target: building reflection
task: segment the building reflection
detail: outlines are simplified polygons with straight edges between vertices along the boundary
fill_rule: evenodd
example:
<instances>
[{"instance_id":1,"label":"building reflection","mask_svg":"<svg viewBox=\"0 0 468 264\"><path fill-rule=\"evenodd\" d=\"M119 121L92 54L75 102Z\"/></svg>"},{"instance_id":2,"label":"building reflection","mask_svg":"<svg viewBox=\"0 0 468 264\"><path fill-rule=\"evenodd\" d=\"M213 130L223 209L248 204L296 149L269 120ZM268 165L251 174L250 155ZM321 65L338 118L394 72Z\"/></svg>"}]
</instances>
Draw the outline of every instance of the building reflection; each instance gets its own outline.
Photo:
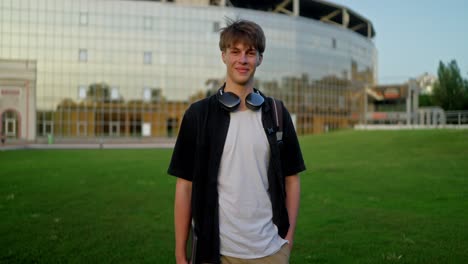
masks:
<instances>
[{"instance_id":1,"label":"building reflection","mask_svg":"<svg viewBox=\"0 0 468 264\"><path fill-rule=\"evenodd\" d=\"M80 102L76 102L69 98L61 101L57 106L56 111L43 112L39 120L49 119L50 123L54 124L53 129L55 135L61 137L140 137L144 136L153 137L162 137L175 135L178 131L179 121L185 110L189 106L189 101L168 101L162 96L160 91L152 94L151 100L132 100L126 101L121 97L115 100L110 99L109 94L109 86L103 82L99 84L90 84L86 99ZM45 123L38 122L39 128Z\"/></svg>"},{"instance_id":2,"label":"building reflection","mask_svg":"<svg viewBox=\"0 0 468 264\"><path fill-rule=\"evenodd\" d=\"M160 89L150 89L150 97L146 100L130 100L126 101L124 97L111 98L110 86L105 83L94 83L89 85L86 92L86 98L80 102L76 102L69 98L63 99L57 106L56 111L39 112L38 121L38 130L42 130L46 133L53 130L55 135L65 137L139 137L143 136L158 137L171 137L177 134L180 122L185 111L191 103L202 99L215 93L224 82L224 78L206 80L207 90L200 90L188 96L188 100L167 100ZM311 80L307 74L283 77L281 81L262 81L256 78L255 85L263 92L269 96L281 99L292 114L295 122L297 132L301 134L320 133L338 129L349 128L362 121L364 112L365 88L363 80L372 81L372 72L368 69L362 72L352 70L352 80L331 76L326 76L318 80ZM142 130L145 125L149 128L146 133ZM55 124L47 128L41 128L48 124Z\"/></svg>"},{"instance_id":3,"label":"building reflection","mask_svg":"<svg viewBox=\"0 0 468 264\"><path fill-rule=\"evenodd\" d=\"M218 6L225 1L189 5L176 2L103 0L96 1L72 0L0 0L0 69L0 112L2 119L0 127L14 137L28 134L28 141L52 135L56 138L112 138L171 137L177 135L182 116L190 104L211 94L224 83L225 68L220 58L218 30L225 25L224 17L238 17L253 20L263 27L267 38L267 45L262 65L257 69L255 86L266 94L282 100L293 116L298 134L319 133L352 126L364 119L366 89L375 85L377 54L372 38L375 33L370 22L352 11L339 8L340 14L352 16L348 24L337 27L336 23L345 23L338 18L327 16L327 21L318 20L320 8L335 14L337 6L320 1L301 1L302 8L296 17L283 13L270 12L270 5L279 5L281 1L264 2L244 1L231 1L235 6ZM33 108L36 114L28 113L31 124L23 124L27 118L20 119ZM35 127L35 131L19 133L19 127ZM11 80L21 84L11 89ZM12 100L18 100L17 106L11 105ZM29 91L29 98L21 91Z\"/></svg>"}]
</instances>

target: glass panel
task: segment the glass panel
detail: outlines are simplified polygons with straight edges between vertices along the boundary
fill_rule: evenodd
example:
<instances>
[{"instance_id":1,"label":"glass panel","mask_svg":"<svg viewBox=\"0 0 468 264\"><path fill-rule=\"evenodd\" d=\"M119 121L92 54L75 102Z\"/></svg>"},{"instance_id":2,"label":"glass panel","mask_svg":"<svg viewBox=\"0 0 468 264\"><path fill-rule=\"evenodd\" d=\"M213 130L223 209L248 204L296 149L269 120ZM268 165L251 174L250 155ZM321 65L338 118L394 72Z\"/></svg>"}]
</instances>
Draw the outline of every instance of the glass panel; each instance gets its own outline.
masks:
<instances>
[{"instance_id":1,"label":"glass panel","mask_svg":"<svg viewBox=\"0 0 468 264\"><path fill-rule=\"evenodd\" d=\"M119 89L116 87L112 87L111 90L111 100L115 100L119 99Z\"/></svg>"},{"instance_id":2,"label":"glass panel","mask_svg":"<svg viewBox=\"0 0 468 264\"><path fill-rule=\"evenodd\" d=\"M86 93L87 89L86 86L79 86L78 89L78 99L85 99L86 97Z\"/></svg>"},{"instance_id":3,"label":"glass panel","mask_svg":"<svg viewBox=\"0 0 468 264\"><path fill-rule=\"evenodd\" d=\"M86 62L88 59L88 53L86 49L80 49L79 52L79 61L81 61Z\"/></svg>"},{"instance_id":4,"label":"glass panel","mask_svg":"<svg viewBox=\"0 0 468 264\"><path fill-rule=\"evenodd\" d=\"M152 52L148 51L144 52L144 64L152 64Z\"/></svg>"},{"instance_id":5,"label":"glass panel","mask_svg":"<svg viewBox=\"0 0 468 264\"><path fill-rule=\"evenodd\" d=\"M79 21L80 25L87 25L88 23L88 13L82 13L84 12L80 13Z\"/></svg>"},{"instance_id":6,"label":"glass panel","mask_svg":"<svg viewBox=\"0 0 468 264\"><path fill-rule=\"evenodd\" d=\"M153 19L150 17L144 17L144 29L152 29Z\"/></svg>"},{"instance_id":7,"label":"glass panel","mask_svg":"<svg viewBox=\"0 0 468 264\"><path fill-rule=\"evenodd\" d=\"M158 137L177 134L179 123L186 108L193 102L214 93L224 82L226 70L220 59L219 42L219 29L225 26L224 17L237 17L237 9L212 7L204 8L147 1L119 1L118 5L110 1L79 1L69 0L51 1L45 6L30 0L0 1L4 5L0 12L0 57L7 59L24 59L37 61L36 103L38 111L37 124L38 135L53 132L60 136L76 136L86 132L89 137L107 136L118 131L120 136L141 136L143 124L150 124L151 136ZM308 19L298 19L250 10L242 14L243 18L254 20L262 26L267 38L267 45L262 65L256 71L256 87L266 94L282 99L295 117L298 133L311 133L351 125L363 118L364 85L372 86L376 80L377 51L372 41L355 33ZM375 108L401 110L400 104L380 103ZM108 122L119 122L117 131ZM81 126L76 122L86 122ZM19 8L10 8L11 4Z\"/></svg>"}]
</instances>

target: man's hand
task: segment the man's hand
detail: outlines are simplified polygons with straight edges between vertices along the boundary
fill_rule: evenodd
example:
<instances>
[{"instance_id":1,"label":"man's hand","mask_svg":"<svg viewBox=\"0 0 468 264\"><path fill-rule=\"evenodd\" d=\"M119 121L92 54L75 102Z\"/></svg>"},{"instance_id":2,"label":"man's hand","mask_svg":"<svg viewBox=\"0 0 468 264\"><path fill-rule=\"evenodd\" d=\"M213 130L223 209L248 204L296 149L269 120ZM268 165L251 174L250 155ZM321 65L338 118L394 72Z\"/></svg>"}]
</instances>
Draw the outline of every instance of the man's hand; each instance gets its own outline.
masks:
<instances>
[{"instance_id":1,"label":"man's hand","mask_svg":"<svg viewBox=\"0 0 468 264\"><path fill-rule=\"evenodd\" d=\"M176 261L177 264L191 264L191 260L190 262L184 257L180 258L177 258Z\"/></svg>"},{"instance_id":2,"label":"man's hand","mask_svg":"<svg viewBox=\"0 0 468 264\"><path fill-rule=\"evenodd\" d=\"M292 250L297 217L299 209L300 193L300 182L299 175L291 175L286 177L285 181L286 197L286 206L288 213L290 226L285 239L289 241L289 246L290 250Z\"/></svg>"},{"instance_id":3,"label":"man's hand","mask_svg":"<svg viewBox=\"0 0 468 264\"><path fill-rule=\"evenodd\" d=\"M290 233L289 231L285 238L288 242L288 246L290 250L291 251L292 251L293 245L293 238L292 236L294 235L290 235Z\"/></svg>"},{"instance_id":4,"label":"man's hand","mask_svg":"<svg viewBox=\"0 0 468 264\"><path fill-rule=\"evenodd\" d=\"M178 177L176 185L175 201L174 210L175 236L175 256L177 264L187 264L186 247L190 228L191 212L191 202L192 182L179 178Z\"/></svg>"}]
</instances>

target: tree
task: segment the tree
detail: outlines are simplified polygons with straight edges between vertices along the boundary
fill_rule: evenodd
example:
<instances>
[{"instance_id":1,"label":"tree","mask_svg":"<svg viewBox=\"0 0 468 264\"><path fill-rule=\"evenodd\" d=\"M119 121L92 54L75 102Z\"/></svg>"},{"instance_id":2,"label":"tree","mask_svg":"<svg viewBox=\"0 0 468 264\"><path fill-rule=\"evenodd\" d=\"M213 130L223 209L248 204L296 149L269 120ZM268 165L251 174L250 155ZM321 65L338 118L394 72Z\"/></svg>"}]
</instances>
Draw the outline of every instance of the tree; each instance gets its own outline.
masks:
<instances>
[{"instance_id":1,"label":"tree","mask_svg":"<svg viewBox=\"0 0 468 264\"><path fill-rule=\"evenodd\" d=\"M460 110L467 109L468 93L468 81L463 79L461 75L457 64L455 60L453 60L446 65L442 62L439 63L438 74L438 79L434 86L433 95L433 100L434 104L439 106L446 110Z\"/></svg>"},{"instance_id":2,"label":"tree","mask_svg":"<svg viewBox=\"0 0 468 264\"><path fill-rule=\"evenodd\" d=\"M427 107L436 105L434 103L433 95L427 94L422 94L420 95L419 96L419 107Z\"/></svg>"},{"instance_id":3,"label":"tree","mask_svg":"<svg viewBox=\"0 0 468 264\"><path fill-rule=\"evenodd\" d=\"M94 83L90 85L89 85L86 96L88 100L95 102L109 102L110 100L110 88L108 84L104 83Z\"/></svg>"}]
</instances>

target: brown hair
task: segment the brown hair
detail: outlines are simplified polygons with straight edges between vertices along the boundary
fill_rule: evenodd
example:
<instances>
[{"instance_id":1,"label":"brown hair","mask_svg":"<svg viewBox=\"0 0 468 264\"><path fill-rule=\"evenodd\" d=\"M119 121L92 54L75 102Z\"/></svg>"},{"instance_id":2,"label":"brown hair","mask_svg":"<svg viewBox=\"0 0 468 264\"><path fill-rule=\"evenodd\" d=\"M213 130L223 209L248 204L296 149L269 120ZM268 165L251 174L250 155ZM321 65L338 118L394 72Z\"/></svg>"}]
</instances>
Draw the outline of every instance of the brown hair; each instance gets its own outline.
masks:
<instances>
[{"instance_id":1,"label":"brown hair","mask_svg":"<svg viewBox=\"0 0 468 264\"><path fill-rule=\"evenodd\" d=\"M240 42L246 45L253 47L262 55L265 49L265 36L263 31L261 27L257 24L251 21L239 19L235 20L227 19L227 26L221 29L219 45L221 51L224 51L228 48L232 47Z\"/></svg>"}]
</instances>

